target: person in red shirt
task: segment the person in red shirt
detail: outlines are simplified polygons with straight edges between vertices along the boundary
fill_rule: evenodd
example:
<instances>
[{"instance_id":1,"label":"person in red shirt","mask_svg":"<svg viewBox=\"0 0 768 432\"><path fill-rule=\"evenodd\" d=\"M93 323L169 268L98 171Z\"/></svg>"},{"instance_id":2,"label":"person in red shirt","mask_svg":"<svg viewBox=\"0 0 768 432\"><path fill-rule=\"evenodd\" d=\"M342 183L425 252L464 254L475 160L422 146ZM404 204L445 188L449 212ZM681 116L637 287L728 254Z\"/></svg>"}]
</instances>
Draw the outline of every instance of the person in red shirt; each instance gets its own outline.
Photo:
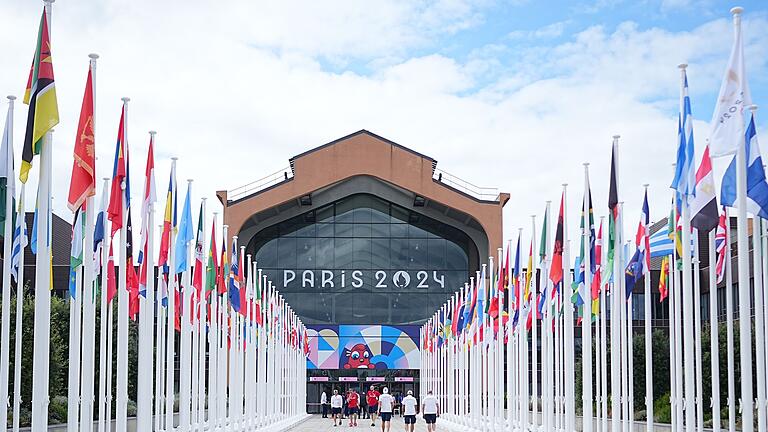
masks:
<instances>
[{"instance_id":1,"label":"person in red shirt","mask_svg":"<svg viewBox=\"0 0 768 432\"><path fill-rule=\"evenodd\" d=\"M357 392L353 390L349 390L347 397L347 404L349 412L349 426L357 426L357 419L359 408L359 396Z\"/></svg>"},{"instance_id":2,"label":"person in red shirt","mask_svg":"<svg viewBox=\"0 0 768 432\"><path fill-rule=\"evenodd\" d=\"M378 399L380 394L375 388L375 386L371 385L369 390L366 395L366 400L368 407L368 411L371 417L372 422L371 426L375 426L375 422L377 414L378 403Z\"/></svg>"}]
</instances>

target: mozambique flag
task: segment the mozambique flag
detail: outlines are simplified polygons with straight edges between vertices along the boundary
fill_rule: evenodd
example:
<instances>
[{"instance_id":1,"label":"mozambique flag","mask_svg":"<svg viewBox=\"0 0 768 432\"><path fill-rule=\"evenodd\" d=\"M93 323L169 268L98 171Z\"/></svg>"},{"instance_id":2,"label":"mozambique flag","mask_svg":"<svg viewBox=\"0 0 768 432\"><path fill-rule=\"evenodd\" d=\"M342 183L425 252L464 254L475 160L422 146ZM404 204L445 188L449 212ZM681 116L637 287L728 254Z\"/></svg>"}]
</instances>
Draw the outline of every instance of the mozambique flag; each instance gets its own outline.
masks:
<instances>
[{"instance_id":1,"label":"mozambique flag","mask_svg":"<svg viewBox=\"0 0 768 432\"><path fill-rule=\"evenodd\" d=\"M59 119L52 61L48 22L46 13L44 8L41 18L35 53L32 64L26 88L23 102L29 106L26 131L22 154L22 163L19 176L21 182L26 183L34 155L40 154L43 136L51 129L59 123Z\"/></svg>"},{"instance_id":2,"label":"mozambique flag","mask_svg":"<svg viewBox=\"0 0 768 432\"><path fill-rule=\"evenodd\" d=\"M610 280L613 274L613 266L615 253L616 233L616 226L619 212L618 201L617 169L618 162L618 158L616 154L617 144L617 140L614 140L612 148L610 175L609 195L608 204L609 209L607 241L607 260L603 277L603 284Z\"/></svg>"}]
</instances>

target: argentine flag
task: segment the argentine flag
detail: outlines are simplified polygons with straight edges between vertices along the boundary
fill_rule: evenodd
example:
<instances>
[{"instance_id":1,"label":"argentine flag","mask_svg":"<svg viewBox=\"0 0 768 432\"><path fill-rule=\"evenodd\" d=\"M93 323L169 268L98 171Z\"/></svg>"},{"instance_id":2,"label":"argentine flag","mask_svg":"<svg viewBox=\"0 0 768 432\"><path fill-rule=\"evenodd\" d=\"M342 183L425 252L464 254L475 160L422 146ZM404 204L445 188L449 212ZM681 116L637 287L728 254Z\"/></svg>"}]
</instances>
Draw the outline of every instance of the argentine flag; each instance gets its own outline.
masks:
<instances>
[{"instance_id":1,"label":"argentine flag","mask_svg":"<svg viewBox=\"0 0 768 432\"><path fill-rule=\"evenodd\" d=\"M764 219L768 219L768 187L756 135L754 113L745 134L747 169L747 198L746 207L747 211ZM734 156L723 177L721 191L721 205L738 208L736 189L736 156Z\"/></svg>"}]
</instances>

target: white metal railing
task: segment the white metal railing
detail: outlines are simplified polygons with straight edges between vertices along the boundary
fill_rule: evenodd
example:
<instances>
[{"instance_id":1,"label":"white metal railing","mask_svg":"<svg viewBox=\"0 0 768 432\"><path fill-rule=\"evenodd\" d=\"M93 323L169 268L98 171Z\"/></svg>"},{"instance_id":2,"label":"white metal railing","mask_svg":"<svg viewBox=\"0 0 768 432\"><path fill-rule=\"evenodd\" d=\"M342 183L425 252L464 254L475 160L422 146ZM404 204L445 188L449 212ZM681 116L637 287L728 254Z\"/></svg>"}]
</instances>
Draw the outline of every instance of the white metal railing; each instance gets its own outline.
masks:
<instances>
[{"instance_id":1,"label":"white metal railing","mask_svg":"<svg viewBox=\"0 0 768 432\"><path fill-rule=\"evenodd\" d=\"M433 178L439 182L451 187L470 196L483 200L494 201L498 200L499 196L499 192L497 188L483 187L475 185L445 171L435 168L433 174Z\"/></svg>"},{"instance_id":2,"label":"white metal railing","mask_svg":"<svg viewBox=\"0 0 768 432\"><path fill-rule=\"evenodd\" d=\"M293 172L290 166L289 166L275 172L262 178L228 191L228 200L236 200L268 188L274 185L288 180L293 178Z\"/></svg>"}]
</instances>

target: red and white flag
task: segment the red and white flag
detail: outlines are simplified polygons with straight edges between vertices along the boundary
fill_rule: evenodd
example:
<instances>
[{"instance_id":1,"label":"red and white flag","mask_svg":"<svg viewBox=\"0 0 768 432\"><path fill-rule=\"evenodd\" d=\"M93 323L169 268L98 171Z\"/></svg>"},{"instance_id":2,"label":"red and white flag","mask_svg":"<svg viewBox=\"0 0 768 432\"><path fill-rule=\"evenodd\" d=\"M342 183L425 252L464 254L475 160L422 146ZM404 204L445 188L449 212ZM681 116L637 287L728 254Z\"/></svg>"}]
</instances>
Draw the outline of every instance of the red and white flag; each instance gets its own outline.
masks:
<instances>
[{"instance_id":1,"label":"red and white flag","mask_svg":"<svg viewBox=\"0 0 768 432\"><path fill-rule=\"evenodd\" d=\"M153 150L154 144L154 133L150 137L145 174L145 178L144 191L142 205L142 223L140 233L140 249L138 259L138 263L140 267L139 282L139 294L146 297L148 256L147 257L148 246L148 236L149 232L153 227L149 226L150 222L150 210L151 206L156 200L156 194L154 174L154 154Z\"/></svg>"}]
</instances>

